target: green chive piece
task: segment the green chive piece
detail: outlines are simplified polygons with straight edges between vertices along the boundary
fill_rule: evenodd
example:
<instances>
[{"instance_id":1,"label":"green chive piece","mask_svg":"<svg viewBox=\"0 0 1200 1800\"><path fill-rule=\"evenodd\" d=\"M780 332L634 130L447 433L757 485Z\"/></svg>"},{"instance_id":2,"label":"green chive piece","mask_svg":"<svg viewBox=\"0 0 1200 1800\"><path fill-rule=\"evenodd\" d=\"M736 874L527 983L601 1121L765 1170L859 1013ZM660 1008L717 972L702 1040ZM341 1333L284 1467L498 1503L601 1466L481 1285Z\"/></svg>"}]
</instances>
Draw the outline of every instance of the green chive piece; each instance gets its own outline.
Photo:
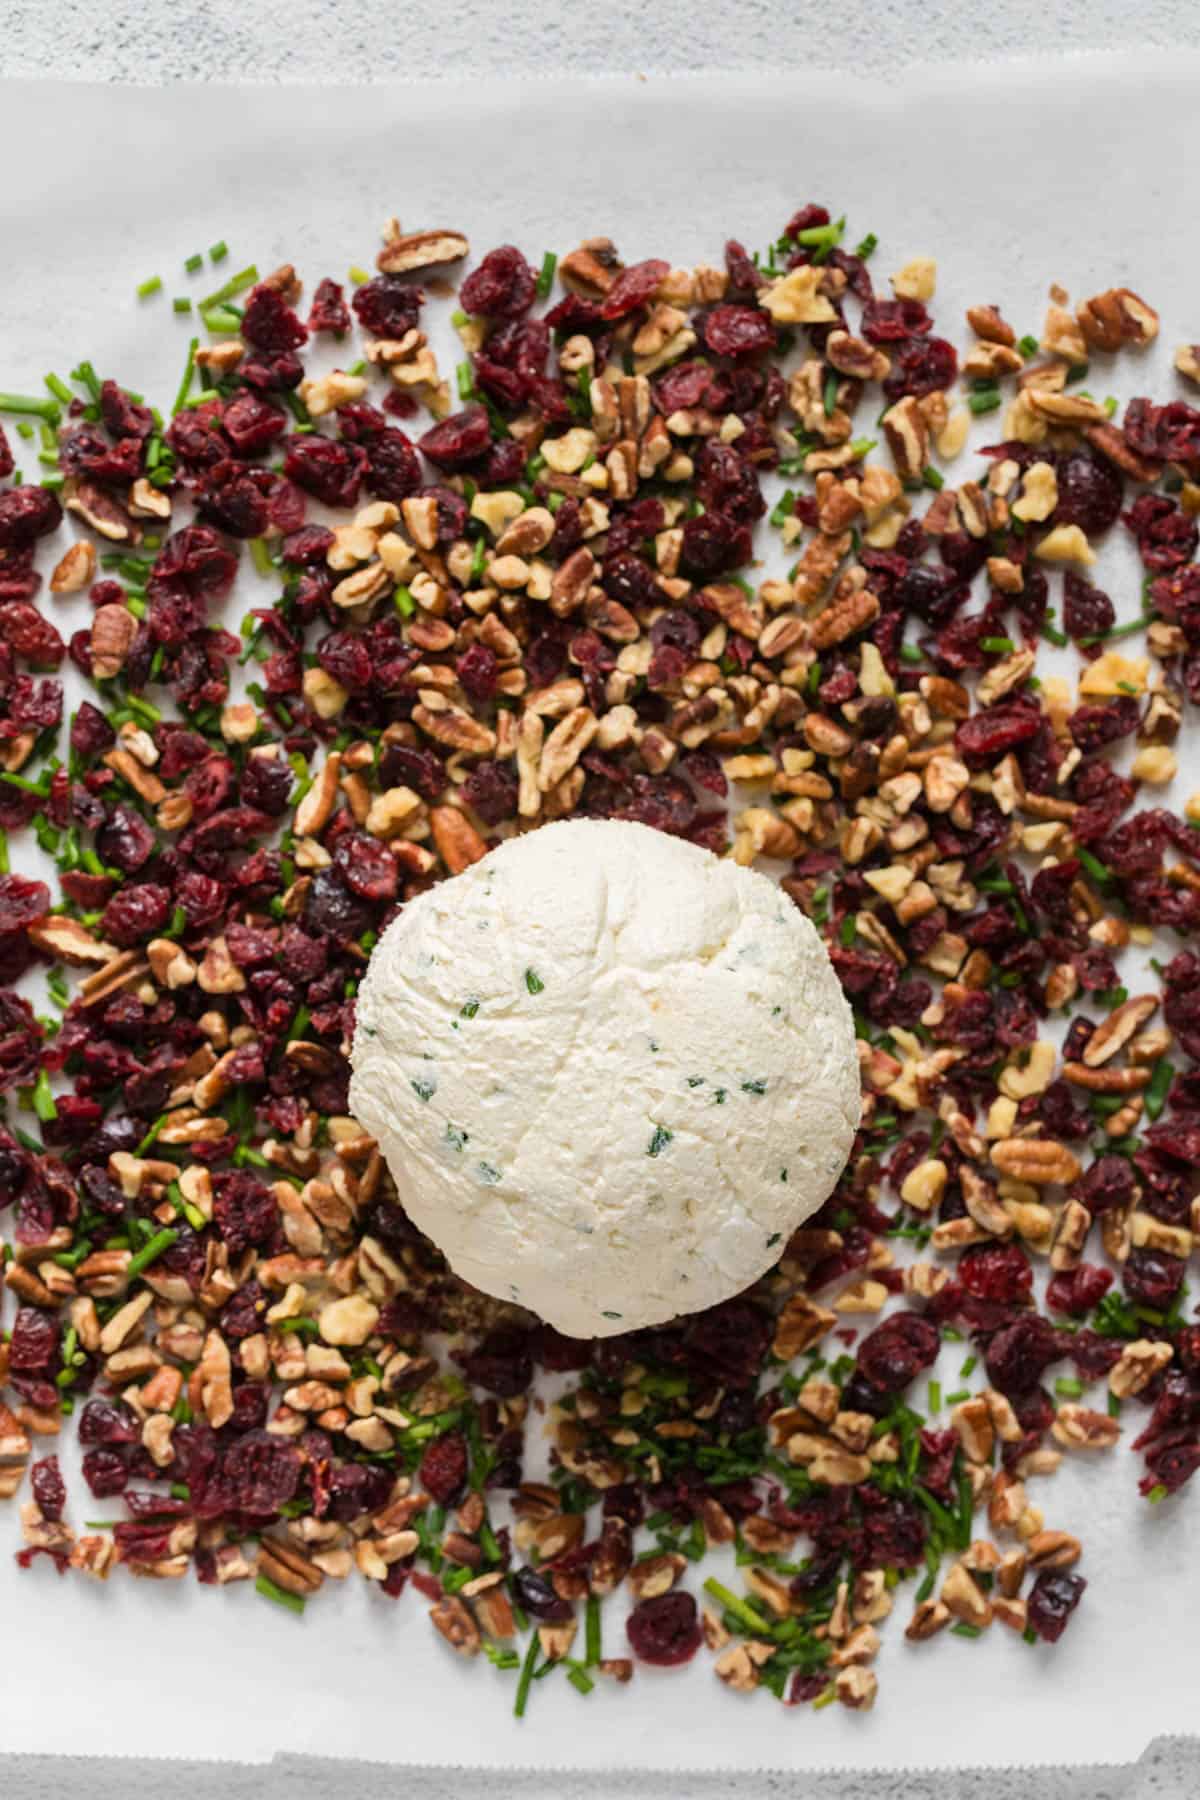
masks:
<instances>
[{"instance_id":1,"label":"green chive piece","mask_svg":"<svg viewBox=\"0 0 1200 1800\"><path fill-rule=\"evenodd\" d=\"M1003 655L1011 654L1016 647L1012 639L1005 637L988 637L980 640L980 648L987 653Z\"/></svg>"},{"instance_id":2,"label":"green chive piece","mask_svg":"<svg viewBox=\"0 0 1200 1800\"><path fill-rule=\"evenodd\" d=\"M1112 879L1111 872L1107 866L1085 848L1081 846L1076 849L1076 854L1081 864L1092 878L1101 885L1108 885Z\"/></svg>"},{"instance_id":3,"label":"green chive piece","mask_svg":"<svg viewBox=\"0 0 1200 1800\"><path fill-rule=\"evenodd\" d=\"M952 1633L959 1636L972 1639L978 1639L982 1634L982 1628L964 1621L960 1621L950 1628Z\"/></svg>"},{"instance_id":4,"label":"green chive piece","mask_svg":"<svg viewBox=\"0 0 1200 1800\"><path fill-rule=\"evenodd\" d=\"M131 1259L126 1271L126 1279L130 1282L138 1276L178 1240L179 1232L172 1228L164 1228L153 1235Z\"/></svg>"},{"instance_id":5,"label":"green chive piece","mask_svg":"<svg viewBox=\"0 0 1200 1800\"><path fill-rule=\"evenodd\" d=\"M57 425L61 418L61 412L58 404L52 397L34 397L11 393L0 392L0 412L22 416L40 417L51 425Z\"/></svg>"},{"instance_id":6,"label":"green chive piece","mask_svg":"<svg viewBox=\"0 0 1200 1800\"><path fill-rule=\"evenodd\" d=\"M944 486L944 478L934 466L930 465L924 469L922 477L923 484L928 488L936 492L942 490Z\"/></svg>"},{"instance_id":7,"label":"green chive piece","mask_svg":"<svg viewBox=\"0 0 1200 1800\"><path fill-rule=\"evenodd\" d=\"M1155 1505L1159 1504L1168 1496L1169 1490L1164 1484L1157 1484L1147 1493L1147 1498L1150 1504Z\"/></svg>"},{"instance_id":8,"label":"green chive piece","mask_svg":"<svg viewBox=\"0 0 1200 1800\"><path fill-rule=\"evenodd\" d=\"M248 541L252 559L257 572L262 576L269 577L273 572L274 567L269 546L263 538L256 538Z\"/></svg>"},{"instance_id":9,"label":"green chive piece","mask_svg":"<svg viewBox=\"0 0 1200 1800\"><path fill-rule=\"evenodd\" d=\"M1071 1377L1062 1377L1055 1380L1055 1392L1059 1397L1067 1399L1075 1399L1081 1397L1084 1391L1083 1385L1078 1379Z\"/></svg>"},{"instance_id":10,"label":"green chive piece","mask_svg":"<svg viewBox=\"0 0 1200 1800\"><path fill-rule=\"evenodd\" d=\"M585 1623L585 1658L588 1666L597 1666L601 1660L602 1650L600 1603L597 1596L590 1594L586 1602Z\"/></svg>"},{"instance_id":11,"label":"green chive piece","mask_svg":"<svg viewBox=\"0 0 1200 1800\"><path fill-rule=\"evenodd\" d=\"M1146 1114L1152 1121L1157 1120L1163 1110L1168 1092L1176 1072L1174 1065L1165 1058L1159 1061L1154 1070L1152 1078L1143 1095Z\"/></svg>"},{"instance_id":12,"label":"green chive piece","mask_svg":"<svg viewBox=\"0 0 1200 1800\"><path fill-rule=\"evenodd\" d=\"M1081 646L1089 646L1103 642L1112 642L1139 633L1155 620L1157 614L1153 612L1146 612L1138 619L1123 625L1115 626L1105 632L1081 637L1078 641Z\"/></svg>"},{"instance_id":13,"label":"green chive piece","mask_svg":"<svg viewBox=\"0 0 1200 1800\"><path fill-rule=\"evenodd\" d=\"M878 245L878 237L873 233L868 233L855 248L854 255L861 260L865 260L870 257Z\"/></svg>"},{"instance_id":14,"label":"green chive piece","mask_svg":"<svg viewBox=\"0 0 1200 1800\"><path fill-rule=\"evenodd\" d=\"M594 1690L595 1684L582 1665L578 1664L571 1664L568 1670L568 1680L582 1695L586 1696Z\"/></svg>"},{"instance_id":15,"label":"green chive piece","mask_svg":"<svg viewBox=\"0 0 1200 1800\"><path fill-rule=\"evenodd\" d=\"M176 415L187 403L194 375L196 354L199 347L199 337L193 337L190 342L184 372L172 409L172 416Z\"/></svg>"},{"instance_id":16,"label":"green chive piece","mask_svg":"<svg viewBox=\"0 0 1200 1800\"><path fill-rule=\"evenodd\" d=\"M409 588L405 586L399 586L394 592L393 601L397 611L404 617L411 617L416 609L416 603Z\"/></svg>"},{"instance_id":17,"label":"green chive piece","mask_svg":"<svg viewBox=\"0 0 1200 1800\"><path fill-rule=\"evenodd\" d=\"M10 858L6 831L0 828L0 874L10 874Z\"/></svg>"},{"instance_id":18,"label":"green chive piece","mask_svg":"<svg viewBox=\"0 0 1200 1800\"><path fill-rule=\"evenodd\" d=\"M254 285L258 279L258 272L256 266L250 265L229 278L218 290L198 301L199 309L203 312L215 307L220 307Z\"/></svg>"},{"instance_id":19,"label":"green chive piece","mask_svg":"<svg viewBox=\"0 0 1200 1800\"><path fill-rule=\"evenodd\" d=\"M222 239L211 246L208 253L211 262L215 264L224 261L229 253L227 243Z\"/></svg>"},{"instance_id":20,"label":"green chive piece","mask_svg":"<svg viewBox=\"0 0 1200 1800\"><path fill-rule=\"evenodd\" d=\"M1121 1416L1122 1405L1120 1397L1110 1392L1107 1401L1107 1409L1109 1417L1118 1418Z\"/></svg>"},{"instance_id":21,"label":"green chive piece","mask_svg":"<svg viewBox=\"0 0 1200 1800\"><path fill-rule=\"evenodd\" d=\"M178 315L189 314L192 310L192 302L190 298L185 296L177 296L173 298L172 304L174 313Z\"/></svg>"},{"instance_id":22,"label":"green chive piece","mask_svg":"<svg viewBox=\"0 0 1200 1800\"><path fill-rule=\"evenodd\" d=\"M535 1666L539 1651L539 1640L536 1630L532 1635L522 1665L514 1705L514 1715L518 1718L524 1717Z\"/></svg>"},{"instance_id":23,"label":"green chive piece","mask_svg":"<svg viewBox=\"0 0 1200 1800\"><path fill-rule=\"evenodd\" d=\"M925 659L924 652L915 644L906 643L901 646L900 655L902 660L910 664L922 663Z\"/></svg>"},{"instance_id":24,"label":"green chive piece","mask_svg":"<svg viewBox=\"0 0 1200 1800\"><path fill-rule=\"evenodd\" d=\"M1041 626L1041 635L1048 641L1060 647L1066 646L1070 641L1067 633L1063 631L1054 623L1055 613L1054 608L1049 608Z\"/></svg>"},{"instance_id":25,"label":"green chive piece","mask_svg":"<svg viewBox=\"0 0 1200 1800\"><path fill-rule=\"evenodd\" d=\"M997 390L972 393L968 398L968 408L974 416L982 416L999 409L1002 403L1002 397Z\"/></svg>"},{"instance_id":26,"label":"green chive piece","mask_svg":"<svg viewBox=\"0 0 1200 1800\"><path fill-rule=\"evenodd\" d=\"M44 377L46 388L65 406L69 406L74 398L70 390L66 385L55 373L51 372Z\"/></svg>"},{"instance_id":27,"label":"green chive piece","mask_svg":"<svg viewBox=\"0 0 1200 1800\"><path fill-rule=\"evenodd\" d=\"M304 1597L290 1593L279 1586L265 1574L260 1574L255 1581L255 1592L279 1606L299 1616L304 1614L306 1602Z\"/></svg>"},{"instance_id":28,"label":"green chive piece","mask_svg":"<svg viewBox=\"0 0 1200 1800\"><path fill-rule=\"evenodd\" d=\"M525 972L525 984L529 993L535 996L544 991L545 984L532 968L527 968Z\"/></svg>"},{"instance_id":29,"label":"green chive piece","mask_svg":"<svg viewBox=\"0 0 1200 1800\"><path fill-rule=\"evenodd\" d=\"M371 279L369 271L358 265L352 265L348 271L348 278L354 285L359 286L363 285Z\"/></svg>"},{"instance_id":30,"label":"green chive piece","mask_svg":"<svg viewBox=\"0 0 1200 1800\"><path fill-rule=\"evenodd\" d=\"M32 1091L32 1104L37 1117L44 1123L57 1119L57 1108L46 1070L41 1069Z\"/></svg>"},{"instance_id":31,"label":"green chive piece","mask_svg":"<svg viewBox=\"0 0 1200 1800\"><path fill-rule=\"evenodd\" d=\"M544 255L536 286L536 297L543 300L548 297L551 291L558 259L555 253L547 251Z\"/></svg>"},{"instance_id":32,"label":"green chive piece","mask_svg":"<svg viewBox=\"0 0 1200 1800\"><path fill-rule=\"evenodd\" d=\"M671 1131L660 1125L656 1125L648 1147L647 1154L653 1158L657 1158L672 1140L673 1135Z\"/></svg>"},{"instance_id":33,"label":"green chive piece","mask_svg":"<svg viewBox=\"0 0 1200 1800\"><path fill-rule=\"evenodd\" d=\"M187 273L196 273L203 267L203 257L202 253L194 253L186 258L184 264L184 268Z\"/></svg>"},{"instance_id":34,"label":"green chive piece","mask_svg":"<svg viewBox=\"0 0 1200 1800\"><path fill-rule=\"evenodd\" d=\"M928 1400L930 1411L934 1413L940 1412L942 1404L942 1393L941 1384L935 1380L930 1380L928 1387Z\"/></svg>"},{"instance_id":35,"label":"green chive piece","mask_svg":"<svg viewBox=\"0 0 1200 1800\"><path fill-rule=\"evenodd\" d=\"M836 372L831 372L826 378L823 393L823 409L826 417L832 417L836 409L838 389L838 377Z\"/></svg>"},{"instance_id":36,"label":"green chive piece","mask_svg":"<svg viewBox=\"0 0 1200 1800\"><path fill-rule=\"evenodd\" d=\"M161 291L163 287L162 277L156 275L145 280L136 289L137 297L142 300L149 298Z\"/></svg>"},{"instance_id":37,"label":"green chive piece","mask_svg":"<svg viewBox=\"0 0 1200 1800\"><path fill-rule=\"evenodd\" d=\"M743 1625L756 1634L771 1635L771 1625L748 1601L736 1595L715 1577L710 1577L703 1584L706 1592Z\"/></svg>"},{"instance_id":38,"label":"green chive piece","mask_svg":"<svg viewBox=\"0 0 1200 1800\"><path fill-rule=\"evenodd\" d=\"M1033 334L1026 334L1019 339L1017 347L1024 357L1028 358L1037 354L1040 348L1038 339Z\"/></svg>"},{"instance_id":39,"label":"green chive piece","mask_svg":"<svg viewBox=\"0 0 1200 1800\"><path fill-rule=\"evenodd\" d=\"M201 310L202 322L206 330L213 335L235 333L240 329L241 321L238 314L227 308L218 307Z\"/></svg>"}]
</instances>

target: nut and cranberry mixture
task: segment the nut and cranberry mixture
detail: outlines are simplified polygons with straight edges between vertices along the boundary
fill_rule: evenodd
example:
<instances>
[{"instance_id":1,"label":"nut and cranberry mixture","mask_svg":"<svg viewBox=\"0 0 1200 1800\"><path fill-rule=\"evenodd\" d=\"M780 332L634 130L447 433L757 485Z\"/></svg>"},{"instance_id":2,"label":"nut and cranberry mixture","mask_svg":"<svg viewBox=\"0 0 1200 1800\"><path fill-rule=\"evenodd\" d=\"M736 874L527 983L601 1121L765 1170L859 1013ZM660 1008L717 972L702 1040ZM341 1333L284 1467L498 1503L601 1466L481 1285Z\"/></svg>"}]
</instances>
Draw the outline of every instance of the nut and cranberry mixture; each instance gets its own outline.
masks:
<instances>
[{"instance_id":1,"label":"nut and cranberry mixture","mask_svg":"<svg viewBox=\"0 0 1200 1800\"><path fill-rule=\"evenodd\" d=\"M1188 1305L1200 1120L1200 796L1179 816L1161 803L1186 705L1200 700L1200 411L1179 399L1097 400L1107 358L1133 358L1160 330L1151 305L1123 287L1070 304L1056 289L1040 335L1022 335L991 302L970 307L965 354L934 330L935 264L917 258L877 287L874 237L848 250L842 222L808 204L765 256L729 242L719 267L624 262L604 237L534 267L511 245L489 251L459 286L457 399L421 324L471 249L456 231L388 229L377 268L303 292L293 269L241 271L205 298L174 409L161 412L84 363L36 396L0 395L0 846L1 1223L0 1494L18 1501L26 1548L84 1575L246 1581L293 1611L357 1571L390 1600L414 1586L452 1649L518 1672L516 1710L555 1668L581 1691L710 1649L721 1681L795 1704L871 1706L881 1626L898 1609L910 1640L1004 1624L1031 1640L1057 1640L1084 1592L1080 1541L1058 1525L1048 1477L1063 1458L1134 1440L1151 1502L1182 1488L1200 1463L1200 1331ZM376 1148L346 1112L355 989L377 934L408 896L477 860L498 837L571 814L637 820L748 862L763 856L823 933L858 1020L866 1116L840 1187L754 1292L670 1329L577 1344L460 1285L403 1216ZM1089 578L1105 535L1131 534L1147 573L1134 607ZM559 1375L549 1479L529 1478L525 1438L542 1432L537 1371ZM53 1446L74 1429L92 1502L68 1497ZM1043 641L1078 649L1073 683L1037 669ZM56 889L17 870L34 837L59 867ZM1158 947L1153 983L1121 974L1128 945ZM699 1568L710 1549L736 1553L737 1588ZM63 660L92 686L64 722ZM261 600L239 621L233 590L252 563Z\"/></svg>"}]
</instances>

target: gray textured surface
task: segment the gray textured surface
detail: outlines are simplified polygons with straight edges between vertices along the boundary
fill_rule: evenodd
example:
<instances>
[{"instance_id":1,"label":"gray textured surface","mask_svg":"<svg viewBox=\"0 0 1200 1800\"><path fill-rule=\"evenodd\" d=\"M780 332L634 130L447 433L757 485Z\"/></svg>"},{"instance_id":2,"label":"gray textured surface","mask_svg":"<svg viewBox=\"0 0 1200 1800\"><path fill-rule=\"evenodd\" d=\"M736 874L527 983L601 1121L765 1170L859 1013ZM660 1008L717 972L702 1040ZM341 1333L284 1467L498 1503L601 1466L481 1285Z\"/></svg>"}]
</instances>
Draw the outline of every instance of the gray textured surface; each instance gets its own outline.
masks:
<instances>
[{"instance_id":1,"label":"gray textured surface","mask_svg":"<svg viewBox=\"0 0 1200 1800\"><path fill-rule=\"evenodd\" d=\"M164 1793L172 1800L326 1800L352 1793L355 1800L396 1800L399 1771L383 1765L280 1756L269 1767L116 1759L65 1759L50 1756L0 1759L0 1789L7 1800L158 1800ZM1200 1787L1200 1749L1196 1740L1160 1739L1133 1766L902 1774L878 1770L856 1774L779 1772L739 1778L738 1788L746 1800L908 1800L1193 1800ZM548 1773L509 1772L503 1779L503 1800L729 1800L729 1776L680 1771L677 1775ZM427 1800L495 1800L497 1781L487 1772L411 1767L403 1771L405 1789Z\"/></svg>"},{"instance_id":2,"label":"gray textured surface","mask_svg":"<svg viewBox=\"0 0 1200 1800\"><path fill-rule=\"evenodd\" d=\"M842 68L883 75L915 61L973 60L1051 51L1200 45L1200 7L1183 0L1014 0L941 8L911 0L855 0L835 9L822 0L716 0L657 0L653 6L588 6L577 0L483 0L453 8L440 0L413 0L399 8L387 0L92 0L88 6L68 6L64 0L5 0L0 7L0 75L135 81L379 81L466 73L666 71L731 68Z\"/></svg>"}]
</instances>

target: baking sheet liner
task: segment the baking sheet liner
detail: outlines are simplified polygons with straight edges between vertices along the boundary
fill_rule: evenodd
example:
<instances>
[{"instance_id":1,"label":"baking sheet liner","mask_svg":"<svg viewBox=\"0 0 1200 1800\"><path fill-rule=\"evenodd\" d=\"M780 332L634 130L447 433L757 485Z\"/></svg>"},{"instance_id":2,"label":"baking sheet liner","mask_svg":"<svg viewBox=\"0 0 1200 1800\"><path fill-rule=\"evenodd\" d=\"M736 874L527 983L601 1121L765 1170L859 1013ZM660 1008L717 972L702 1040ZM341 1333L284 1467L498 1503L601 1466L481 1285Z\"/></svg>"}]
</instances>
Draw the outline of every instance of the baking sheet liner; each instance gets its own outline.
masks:
<instances>
[{"instance_id":1,"label":"baking sheet liner","mask_svg":"<svg viewBox=\"0 0 1200 1800\"><path fill-rule=\"evenodd\" d=\"M876 283L917 253L940 259L937 317L960 342L965 304L994 299L1022 332L1039 328L1051 279L1082 295L1128 283L1161 309L1165 336L1149 355L1096 377L1117 392L1172 393L1171 347L1200 338L1191 128L1200 59L1183 54L904 73L888 84L830 77L440 83L420 88L150 90L13 82L0 91L0 133L9 157L1 204L0 387L27 388L81 358L169 405L192 326L170 315L170 294L205 291L242 263L293 260L308 281L372 259L382 220L465 229L479 251L512 238L532 256L608 231L626 256L718 261L726 235L765 245L799 203L815 197L849 213L848 242L877 231ZM874 1784L881 1768L1132 1762L1152 1737L1191 1723L1200 1620L1179 1582L1200 1544L1200 1514L1185 1500L1149 1510L1137 1497L1133 1461L1120 1451L1105 1470L1071 1464L1035 1494L1050 1523L1082 1535L1091 1590L1066 1639L1051 1653L997 1629L975 1644L951 1638L908 1647L895 1619L879 1659L880 1703L870 1716L786 1709L719 1689L704 1660L680 1678L643 1669L627 1691L602 1684L585 1703L564 1683L542 1683L524 1727L511 1719L512 1685L486 1666L463 1666L434 1635L415 1595L395 1605L361 1583L322 1596L300 1623L253 1595L113 1580L105 1590L0 1556L5 1660L0 1686L0 1743L7 1751L103 1754L119 1742L150 1756L206 1755L264 1763L280 1750L398 1763L515 1771L654 1770L845 1769ZM1120 547L1096 571L1126 618L1138 612L1139 572ZM227 238L231 260L189 287L180 271L185 255ZM74 1478L72 1520L120 1513L89 1498ZM158 272L167 293L139 304L135 284ZM1197 759L1186 743L1180 787L1196 787ZM87 615L81 599L62 605L65 632ZM16 1545L16 1512L0 1513L3 1543Z\"/></svg>"}]
</instances>

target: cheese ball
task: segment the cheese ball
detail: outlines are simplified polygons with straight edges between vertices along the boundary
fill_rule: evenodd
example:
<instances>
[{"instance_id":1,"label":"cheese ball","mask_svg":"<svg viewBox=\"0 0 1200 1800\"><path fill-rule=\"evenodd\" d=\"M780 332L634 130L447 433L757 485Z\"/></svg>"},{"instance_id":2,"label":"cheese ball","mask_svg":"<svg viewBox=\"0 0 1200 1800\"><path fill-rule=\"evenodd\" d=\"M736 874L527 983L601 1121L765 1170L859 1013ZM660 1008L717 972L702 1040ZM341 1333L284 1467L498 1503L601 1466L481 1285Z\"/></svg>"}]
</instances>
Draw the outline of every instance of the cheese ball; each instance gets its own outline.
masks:
<instances>
[{"instance_id":1,"label":"cheese ball","mask_svg":"<svg viewBox=\"0 0 1200 1800\"><path fill-rule=\"evenodd\" d=\"M570 1337L598 1337L662 1323L737 1295L774 1264L790 1234L826 1200L845 1164L861 1115L854 1021L816 929L769 878L636 823L579 820L552 824L503 844L468 870L413 899L379 939L358 996L350 1107L380 1144L405 1209L468 1284L529 1309Z\"/></svg>"}]
</instances>

